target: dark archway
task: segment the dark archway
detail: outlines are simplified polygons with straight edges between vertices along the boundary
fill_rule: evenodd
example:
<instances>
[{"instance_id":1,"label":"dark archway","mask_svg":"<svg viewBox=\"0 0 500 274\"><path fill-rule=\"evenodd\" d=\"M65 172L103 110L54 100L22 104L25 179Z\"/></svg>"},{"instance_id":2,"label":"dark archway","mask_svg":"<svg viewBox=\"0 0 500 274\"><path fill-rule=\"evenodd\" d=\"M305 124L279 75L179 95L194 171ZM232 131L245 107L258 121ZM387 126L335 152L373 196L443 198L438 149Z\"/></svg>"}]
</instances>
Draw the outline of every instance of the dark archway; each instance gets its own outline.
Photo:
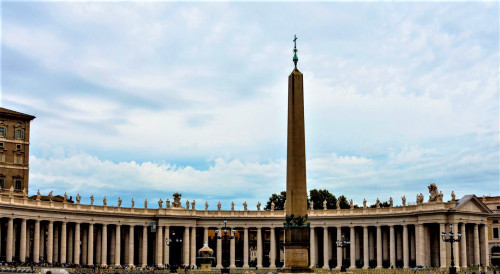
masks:
<instances>
[{"instance_id":1,"label":"dark archway","mask_svg":"<svg viewBox=\"0 0 500 274\"><path fill-rule=\"evenodd\" d=\"M494 266L500 266L500 246L495 246L494 248L493 246L490 253L491 257L491 265Z\"/></svg>"}]
</instances>

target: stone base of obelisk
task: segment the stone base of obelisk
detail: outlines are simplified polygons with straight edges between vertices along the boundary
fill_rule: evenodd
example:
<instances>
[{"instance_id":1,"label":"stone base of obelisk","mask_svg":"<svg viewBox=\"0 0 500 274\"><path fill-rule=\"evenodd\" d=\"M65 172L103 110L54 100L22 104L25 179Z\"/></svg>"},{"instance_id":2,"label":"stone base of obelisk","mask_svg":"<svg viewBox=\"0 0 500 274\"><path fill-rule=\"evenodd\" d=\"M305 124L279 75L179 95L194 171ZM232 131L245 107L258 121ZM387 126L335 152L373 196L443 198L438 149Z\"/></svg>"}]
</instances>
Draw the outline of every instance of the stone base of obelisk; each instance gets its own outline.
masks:
<instances>
[{"instance_id":1,"label":"stone base of obelisk","mask_svg":"<svg viewBox=\"0 0 500 274\"><path fill-rule=\"evenodd\" d=\"M308 227L295 227L293 228L285 228L285 241L284 245L285 251L285 258L284 267L282 268L282 272L287 273L303 273L314 272L308 267L310 266L309 262L310 228Z\"/></svg>"}]
</instances>

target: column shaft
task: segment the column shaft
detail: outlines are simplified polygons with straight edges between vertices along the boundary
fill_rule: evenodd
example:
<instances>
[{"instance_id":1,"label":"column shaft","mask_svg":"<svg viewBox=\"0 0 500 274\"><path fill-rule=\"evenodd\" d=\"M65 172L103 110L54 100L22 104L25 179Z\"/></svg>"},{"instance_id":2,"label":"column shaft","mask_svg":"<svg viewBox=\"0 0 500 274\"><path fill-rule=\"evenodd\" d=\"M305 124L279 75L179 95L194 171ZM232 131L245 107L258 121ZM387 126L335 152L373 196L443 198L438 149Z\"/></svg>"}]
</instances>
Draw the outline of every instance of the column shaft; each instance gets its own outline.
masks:
<instances>
[{"instance_id":1,"label":"column shaft","mask_svg":"<svg viewBox=\"0 0 500 274\"><path fill-rule=\"evenodd\" d=\"M369 267L369 248L368 244L369 240L368 235L368 226L364 226L363 229L363 261L364 259L363 269L368 269Z\"/></svg>"},{"instance_id":2,"label":"column shaft","mask_svg":"<svg viewBox=\"0 0 500 274\"><path fill-rule=\"evenodd\" d=\"M482 233L483 239L483 248L484 260L483 265L486 266L490 266L490 259L488 243L488 226L486 222L483 226L483 235Z\"/></svg>"},{"instance_id":3,"label":"column shaft","mask_svg":"<svg viewBox=\"0 0 500 274\"><path fill-rule=\"evenodd\" d=\"M14 226L13 222L14 220L13 218L9 218L8 223L7 233L6 254L6 258L7 262L12 262L13 256L13 246L14 242L13 239L14 235L13 229L14 231Z\"/></svg>"},{"instance_id":4,"label":"column shaft","mask_svg":"<svg viewBox=\"0 0 500 274\"><path fill-rule=\"evenodd\" d=\"M102 227L102 240L101 249L102 247L101 256L101 265L106 266L107 264L107 246L108 248L107 238L108 234L107 233L107 224L103 224Z\"/></svg>"},{"instance_id":5,"label":"column shaft","mask_svg":"<svg viewBox=\"0 0 500 274\"><path fill-rule=\"evenodd\" d=\"M454 242L453 244L454 252L455 266L460 266L460 255L459 244L458 242ZM453 232L455 236L456 237L457 237L458 231L458 223L453 223Z\"/></svg>"},{"instance_id":6,"label":"column shaft","mask_svg":"<svg viewBox=\"0 0 500 274\"><path fill-rule=\"evenodd\" d=\"M197 254L196 245L196 227L192 227L190 237L191 235L190 244L190 252L191 256L190 263L191 266L196 266L196 252Z\"/></svg>"},{"instance_id":7,"label":"column shaft","mask_svg":"<svg viewBox=\"0 0 500 274\"><path fill-rule=\"evenodd\" d=\"M208 246L208 237L209 239L208 234L208 227L204 227L204 233L203 240L203 244L207 244Z\"/></svg>"},{"instance_id":8,"label":"column shaft","mask_svg":"<svg viewBox=\"0 0 500 274\"><path fill-rule=\"evenodd\" d=\"M479 229L478 224L474 224L473 229L473 237L474 243L473 241L474 253L474 264L480 264L480 257L479 238Z\"/></svg>"},{"instance_id":9,"label":"column shaft","mask_svg":"<svg viewBox=\"0 0 500 274\"><path fill-rule=\"evenodd\" d=\"M20 239L20 261L24 263L26 260L26 229L27 221L26 219L22 219L21 224L21 229L20 234L21 232Z\"/></svg>"},{"instance_id":10,"label":"column shaft","mask_svg":"<svg viewBox=\"0 0 500 274\"><path fill-rule=\"evenodd\" d=\"M53 221L49 221L48 228L48 234L47 253L47 262L49 263L53 263L53 237L54 235L53 230L54 232L53 225Z\"/></svg>"},{"instance_id":11,"label":"column shaft","mask_svg":"<svg viewBox=\"0 0 500 274\"><path fill-rule=\"evenodd\" d=\"M389 243L390 247L389 249L390 253L389 258L390 256L390 266L394 267L395 269L396 265L396 249L395 230L394 225L390 225L389 230Z\"/></svg>"},{"instance_id":12,"label":"column shaft","mask_svg":"<svg viewBox=\"0 0 500 274\"><path fill-rule=\"evenodd\" d=\"M249 253L248 255L249 247L249 231L247 227L245 227L244 230L244 240L243 259L244 263L243 266L244 268L248 268L249 266Z\"/></svg>"},{"instance_id":13,"label":"column shaft","mask_svg":"<svg viewBox=\"0 0 500 274\"><path fill-rule=\"evenodd\" d=\"M156 265L160 266L163 265L162 258L163 260L163 227L158 226L157 228L156 235L156 257L155 262L156 260Z\"/></svg>"},{"instance_id":14,"label":"column shaft","mask_svg":"<svg viewBox=\"0 0 500 274\"><path fill-rule=\"evenodd\" d=\"M328 232L328 228L326 225L323 229L323 269L330 269L329 264L329 247L330 243L329 242Z\"/></svg>"},{"instance_id":15,"label":"column shaft","mask_svg":"<svg viewBox=\"0 0 500 274\"><path fill-rule=\"evenodd\" d=\"M120 251L121 243L121 225L116 225L115 240L115 265L119 266L120 265L121 249Z\"/></svg>"},{"instance_id":16,"label":"column shaft","mask_svg":"<svg viewBox=\"0 0 500 274\"><path fill-rule=\"evenodd\" d=\"M133 266L134 264L134 226L132 225L129 226L128 241L128 265Z\"/></svg>"},{"instance_id":17,"label":"column shaft","mask_svg":"<svg viewBox=\"0 0 500 274\"><path fill-rule=\"evenodd\" d=\"M310 229L310 266L311 268L316 267L316 252L315 233L315 228L311 226Z\"/></svg>"},{"instance_id":18,"label":"column shaft","mask_svg":"<svg viewBox=\"0 0 500 274\"><path fill-rule=\"evenodd\" d=\"M74 263L76 264L80 264L80 227L80 223L76 223L74 233L75 233L74 240Z\"/></svg>"},{"instance_id":19,"label":"column shaft","mask_svg":"<svg viewBox=\"0 0 500 274\"><path fill-rule=\"evenodd\" d=\"M90 223L88 229L88 254L87 259L88 257L88 265L93 265L94 263L94 224Z\"/></svg>"},{"instance_id":20,"label":"column shaft","mask_svg":"<svg viewBox=\"0 0 500 274\"><path fill-rule=\"evenodd\" d=\"M439 242L440 249L439 247L440 253L440 267L445 268L447 265L447 259L446 246L446 242L445 242L441 240ZM446 233L446 225L445 223L441 223L440 226L440 236L442 233ZM458 257L458 254L457 255Z\"/></svg>"},{"instance_id":21,"label":"column shaft","mask_svg":"<svg viewBox=\"0 0 500 274\"><path fill-rule=\"evenodd\" d=\"M230 268L233 269L236 267L235 262L235 239L230 239Z\"/></svg>"},{"instance_id":22,"label":"column shaft","mask_svg":"<svg viewBox=\"0 0 500 274\"><path fill-rule=\"evenodd\" d=\"M263 267L262 262L263 258L263 254L262 235L262 229L261 227L257 227L257 268L260 269Z\"/></svg>"},{"instance_id":23,"label":"column shaft","mask_svg":"<svg viewBox=\"0 0 500 274\"><path fill-rule=\"evenodd\" d=\"M270 227L270 268L276 268L276 240L275 227Z\"/></svg>"},{"instance_id":24,"label":"column shaft","mask_svg":"<svg viewBox=\"0 0 500 274\"><path fill-rule=\"evenodd\" d=\"M189 266L189 254L190 256L189 249L190 245L189 244L189 239L190 239L189 235L190 231L189 232L189 227L185 227L184 233L183 246L183 264L187 266Z\"/></svg>"},{"instance_id":25,"label":"column shaft","mask_svg":"<svg viewBox=\"0 0 500 274\"><path fill-rule=\"evenodd\" d=\"M61 225L61 230L60 249L60 263L64 264L67 262L67 258L66 254L67 250L67 223L63 221Z\"/></svg>"},{"instance_id":26,"label":"column shaft","mask_svg":"<svg viewBox=\"0 0 500 274\"><path fill-rule=\"evenodd\" d=\"M34 234L34 238L33 257L33 261L38 264L40 257L40 220L35 220Z\"/></svg>"},{"instance_id":27,"label":"column shaft","mask_svg":"<svg viewBox=\"0 0 500 274\"><path fill-rule=\"evenodd\" d=\"M217 262L216 267L217 269L221 269L222 267L222 240L217 238L217 248L216 252L217 258L216 257ZM218 236L220 236L222 229L220 228L218 228L219 232Z\"/></svg>"},{"instance_id":28,"label":"column shaft","mask_svg":"<svg viewBox=\"0 0 500 274\"><path fill-rule=\"evenodd\" d=\"M356 237L355 228L356 227L352 226L350 228L350 269L355 269L356 267Z\"/></svg>"},{"instance_id":29,"label":"column shaft","mask_svg":"<svg viewBox=\"0 0 500 274\"><path fill-rule=\"evenodd\" d=\"M405 224L403 226L403 234L402 238L403 244L403 267L405 268L409 268L409 256L410 258L409 249L409 241L408 226L409 225Z\"/></svg>"},{"instance_id":30,"label":"column shaft","mask_svg":"<svg viewBox=\"0 0 500 274\"><path fill-rule=\"evenodd\" d=\"M142 245L142 266L146 266L147 264L147 252L148 246L147 248L148 238L148 226L144 225L146 226L143 226L143 230Z\"/></svg>"},{"instance_id":31,"label":"column shaft","mask_svg":"<svg viewBox=\"0 0 500 274\"><path fill-rule=\"evenodd\" d=\"M376 233L377 240L376 238L377 254L377 267L375 268L382 268L382 235L381 226L379 225L380 226L376 226Z\"/></svg>"}]
</instances>

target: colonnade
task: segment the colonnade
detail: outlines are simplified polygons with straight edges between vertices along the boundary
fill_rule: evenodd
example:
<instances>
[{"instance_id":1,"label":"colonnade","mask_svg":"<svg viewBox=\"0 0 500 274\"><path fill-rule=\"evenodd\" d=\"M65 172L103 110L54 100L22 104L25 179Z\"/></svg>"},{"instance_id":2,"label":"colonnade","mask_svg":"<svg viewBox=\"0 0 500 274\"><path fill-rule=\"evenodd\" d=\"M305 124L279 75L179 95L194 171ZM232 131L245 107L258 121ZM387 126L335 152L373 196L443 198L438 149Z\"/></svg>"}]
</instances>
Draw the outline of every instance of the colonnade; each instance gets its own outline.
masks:
<instances>
[{"instance_id":1,"label":"colonnade","mask_svg":"<svg viewBox=\"0 0 500 274\"><path fill-rule=\"evenodd\" d=\"M0 243L0 255L5 254L6 262L18 258L22 263L29 259L35 262L44 260L50 263L96 265L156 265L161 266L169 264L172 256L177 256L183 265L196 265L197 250L205 243L209 243L209 233L216 246L210 246L216 250L216 268L223 268L223 239L213 238L213 230L223 231L223 227L203 225L198 227L194 226L176 227L160 224L152 228L150 221L140 224L80 222L53 220L28 219L4 217L0 229L0 235L5 238ZM448 233L450 228L449 223L431 223L356 225L330 226L325 224L319 225L313 222L310 231L310 259L311 267L340 268L342 263L351 268L379 268L395 266L407 268L416 265L446 267L450 265L450 244L442 241L440 236L442 232ZM236 239L229 239L229 268L236 268L236 253L242 254L243 260L242 267L249 267L249 249L256 248L256 268L268 267L276 268L281 258L279 254L283 246L281 234L284 228L249 224L243 227L235 227L242 245L237 245L244 250L237 250ZM464 267L473 264L489 265L487 230L485 223L453 223L453 232L462 234L462 241L454 244L455 265ZM345 249L337 248L335 241L349 240L350 244ZM249 242L249 229L256 233L252 248ZM180 254L171 254L171 246L177 241L180 246L172 252ZM269 264L263 265L264 257L268 259ZM179 234L176 239L175 230Z\"/></svg>"}]
</instances>

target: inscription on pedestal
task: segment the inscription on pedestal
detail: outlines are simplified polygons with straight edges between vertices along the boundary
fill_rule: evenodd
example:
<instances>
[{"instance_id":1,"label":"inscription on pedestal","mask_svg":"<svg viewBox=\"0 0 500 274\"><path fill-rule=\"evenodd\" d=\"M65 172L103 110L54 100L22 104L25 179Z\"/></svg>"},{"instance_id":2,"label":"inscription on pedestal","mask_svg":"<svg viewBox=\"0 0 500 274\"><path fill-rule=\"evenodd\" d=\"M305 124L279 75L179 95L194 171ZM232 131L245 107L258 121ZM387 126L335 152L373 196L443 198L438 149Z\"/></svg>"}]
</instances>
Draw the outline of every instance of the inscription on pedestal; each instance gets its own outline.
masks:
<instances>
[{"instance_id":1,"label":"inscription on pedestal","mask_svg":"<svg viewBox=\"0 0 500 274\"><path fill-rule=\"evenodd\" d=\"M285 266L292 266L295 268L305 268L309 267L308 262L308 249L306 248L286 248L285 251Z\"/></svg>"}]
</instances>

